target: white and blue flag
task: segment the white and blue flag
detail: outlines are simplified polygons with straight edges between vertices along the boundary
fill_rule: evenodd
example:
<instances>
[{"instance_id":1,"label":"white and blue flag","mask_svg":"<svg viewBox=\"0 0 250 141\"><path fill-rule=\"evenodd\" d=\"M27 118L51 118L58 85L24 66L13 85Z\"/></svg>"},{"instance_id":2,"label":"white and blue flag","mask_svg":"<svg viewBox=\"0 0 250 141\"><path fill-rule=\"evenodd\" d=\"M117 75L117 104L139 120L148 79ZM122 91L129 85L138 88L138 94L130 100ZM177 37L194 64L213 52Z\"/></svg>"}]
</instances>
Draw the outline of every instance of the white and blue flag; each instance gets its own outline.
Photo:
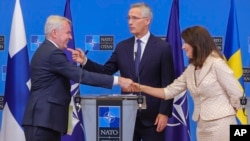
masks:
<instances>
[{"instance_id":1,"label":"white and blue flag","mask_svg":"<svg viewBox=\"0 0 250 141\"><path fill-rule=\"evenodd\" d=\"M21 125L22 120L25 108L29 94L30 85L29 66L29 61L27 49L27 44L25 31L22 13L19 0L16 0L15 6L13 14L12 24L10 33L9 50L8 55L7 72L5 88L4 99L4 106L2 116L2 125L0 135L0 141L25 141L24 131Z\"/></svg>"}]
</instances>

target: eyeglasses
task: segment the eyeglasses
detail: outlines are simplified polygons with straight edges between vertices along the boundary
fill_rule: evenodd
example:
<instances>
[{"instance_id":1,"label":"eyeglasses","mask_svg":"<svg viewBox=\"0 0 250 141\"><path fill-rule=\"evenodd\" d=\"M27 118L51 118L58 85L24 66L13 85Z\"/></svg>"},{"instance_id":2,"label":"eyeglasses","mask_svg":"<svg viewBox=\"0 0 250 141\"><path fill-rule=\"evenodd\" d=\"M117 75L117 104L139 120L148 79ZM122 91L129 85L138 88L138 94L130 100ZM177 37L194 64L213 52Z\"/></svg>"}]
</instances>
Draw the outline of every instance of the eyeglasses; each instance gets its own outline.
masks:
<instances>
[{"instance_id":1,"label":"eyeglasses","mask_svg":"<svg viewBox=\"0 0 250 141\"><path fill-rule=\"evenodd\" d=\"M137 17L133 16L129 17L128 15L127 20L136 21L142 19L149 18L147 17Z\"/></svg>"}]
</instances>

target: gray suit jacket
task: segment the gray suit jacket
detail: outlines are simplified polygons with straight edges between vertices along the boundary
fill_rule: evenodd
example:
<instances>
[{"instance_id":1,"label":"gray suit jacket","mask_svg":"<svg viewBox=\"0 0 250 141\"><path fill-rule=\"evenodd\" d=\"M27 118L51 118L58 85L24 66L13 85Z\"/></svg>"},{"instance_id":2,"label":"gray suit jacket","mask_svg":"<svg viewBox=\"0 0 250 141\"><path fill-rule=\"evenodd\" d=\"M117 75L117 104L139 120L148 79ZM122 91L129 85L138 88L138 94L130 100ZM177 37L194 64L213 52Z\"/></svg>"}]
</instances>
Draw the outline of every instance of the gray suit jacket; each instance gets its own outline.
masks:
<instances>
[{"instance_id":1,"label":"gray suit jacket","mask_svg":"<svg viewBox=\"0 0 250 141\"><path fill-rule=\"evenodd\" d=\"M238 81L235 78L232 70L228 66L224 60L220 58L216 58L210 55L206 60L197 78L196 79L195 72L195 66L191 64L187 67L183 74L170 85L164 89L165 93L167 99L174 97L184 90L188 89L194 101L194 112L192 117L195 122L200 118L204 120L212 120L217 119L231 115L235 115L236 111L233 109L238 109L240 106L240 99L243 95L243 91L240 89Z\"/></svg>"},{"instance_id":2,"label":"gray suit jacket","mask_svg":"<svg viewBox=\"0 0 250 141\"><path fill-rule=\"evenodd\" d=\"M67 58L63 50L59 49L53 44L50 41L46 40L42 44L37 50L34 55L31 62L31 90L29 99L26 108L24 115L23 121L23 125L27 125L44 127L58 131L64 134L67 130L68 116L68 111L69 105L71 98L70 87L71 89L70 80L84 84L103 87L108 88L112 88L113 82L113 76L89 72L78 67L70 63Z\"/></svg>"}]
</instances>

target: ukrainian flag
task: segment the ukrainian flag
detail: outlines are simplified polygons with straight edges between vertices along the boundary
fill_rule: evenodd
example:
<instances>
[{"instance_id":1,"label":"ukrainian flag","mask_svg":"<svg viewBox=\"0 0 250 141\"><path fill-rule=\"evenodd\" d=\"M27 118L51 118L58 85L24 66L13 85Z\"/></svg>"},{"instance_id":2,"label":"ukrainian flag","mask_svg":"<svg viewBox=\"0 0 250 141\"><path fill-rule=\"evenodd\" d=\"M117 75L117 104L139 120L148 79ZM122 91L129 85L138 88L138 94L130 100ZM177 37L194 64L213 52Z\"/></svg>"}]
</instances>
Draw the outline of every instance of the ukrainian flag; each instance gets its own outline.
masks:
<instances>
[{"instance_id":1,"label":"ukrainian flag","mask_svg":"<svg viewBox=\"0 0 250 141\"><path fill-rule=\"evenodd\" d=\"M244 84L243 77L243 70L242 63L240 46L238 32L238 28L237 21L236 12L234 4L234 0L231 0L231 6L228 21L226 36L225 40L224 51L225 59L226 57L229 66L234 72L235 77L238 79L241 87L243 89ZM240 124L247 124L247 117L245 113L244 114L242 110L238 110L237 115L237 119L239 120Z\"/></svg>"}]
</instances>

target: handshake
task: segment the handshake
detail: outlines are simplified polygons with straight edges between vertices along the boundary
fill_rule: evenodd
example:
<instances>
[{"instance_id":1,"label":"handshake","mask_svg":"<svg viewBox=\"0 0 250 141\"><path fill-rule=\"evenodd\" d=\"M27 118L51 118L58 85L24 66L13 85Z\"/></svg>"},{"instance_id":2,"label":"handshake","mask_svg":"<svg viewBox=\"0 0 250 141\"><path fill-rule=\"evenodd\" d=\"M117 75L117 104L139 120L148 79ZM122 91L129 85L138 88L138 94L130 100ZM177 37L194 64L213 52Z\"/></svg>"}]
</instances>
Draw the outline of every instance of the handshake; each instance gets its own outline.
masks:
<instances>
[{"instance_id":1,"label":"handshake","mask_svg":"<svg viewBox=\"0 0 250 141\"><path fill-rule=\"evenodd\" d=\"M125 92L130 92L128 93L136 92L140 92L140 85L138 83L134 83L131 79L122 77L118 77L118 84L122 87L122 91ZM74 49L76 50L69 48L66 49L72 53L72 60L75 62L82 64L82 65L86 63L87 59L86 54L80 49Z\"/></svg>"},{"instance_id":2,"label":"handshake","mask_svg":"<svg viewBox=\"0 0 250 141\"><path fill-rule=\"evenodd\" d=\"M138 92L142 91L140 89L140 84L138 83L133 82L131 79L122 77L119 77L118 80L119 85L122 87L122 91L125 92L133 93L134 92Z\"/></svg>"}]
</instances>

